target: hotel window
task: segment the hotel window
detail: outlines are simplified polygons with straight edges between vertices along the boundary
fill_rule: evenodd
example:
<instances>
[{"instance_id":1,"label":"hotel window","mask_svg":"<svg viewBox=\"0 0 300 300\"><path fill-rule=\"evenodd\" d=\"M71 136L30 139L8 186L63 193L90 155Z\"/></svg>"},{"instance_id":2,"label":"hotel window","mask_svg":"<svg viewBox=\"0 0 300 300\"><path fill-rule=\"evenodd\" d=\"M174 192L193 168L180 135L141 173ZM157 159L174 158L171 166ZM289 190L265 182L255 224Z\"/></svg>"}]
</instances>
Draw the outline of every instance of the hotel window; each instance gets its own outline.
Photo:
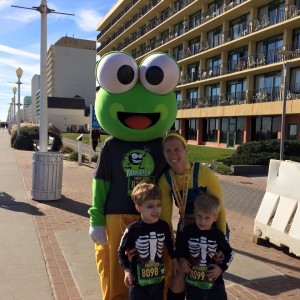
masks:
<instances>
[{"instance_id":1,"label":"hotel window","mask_svg":"<svg viewBox=\"0 0 300 300\"><path fill-rule=\"evenodd\" d=\"M156 17L152 19L151 19L149 24L149 28L152 29L156 27L157 21L157 17Z\"/></svg>"},{"instance_id":2,"label":"hotel window","mask_svg":"<svg viewBox=\"0 0 300 300\"><path fill-rule=\"evenodd\" d=\"M146 32L146 25L144 25L140 27L140 35L143 36Z\"/></svg>"},{"instance_id":3,"label":"hotel window","mask_svg":"<svg viewBox=\"0 0 300 300\"><path fill-rule=\"evenodd\" d=\"M221 61L221 56L219 55L212 58L207 59L206 62L206 66L207 76L209 77L214 76L218 76L220 75Z\"/></svg>"},{"instance_id":4,"label":"hotel window","mask_svg":"<svg viewBox=\"0 0 300 300\"><path fill-rule=\"evenodd\" d=\"M233 40L239 37L247 35L249 32L249 14L245 15L244 15L231 21L230 22L229 29L229 33L228 37L232 40Z\"/></svg>"},{"instance_id":5,"label":"hotel window","mask_svg":"<svg viewBox=\"0 0 300 300\"><path fill-rule=\"evenodd\" d=\"M245 67L248 59L248 46L247 46L236 49L232 50L233 51L228 52L228 70L231 71L236 71L238 67L240 63L242 67L244 63L244 67Z\"/></svg>"},{"instance_id":6,"label":"hotel window","mask_svg":"<svg viewBox=\"0 0 300 300\"><path fill-rule=\"evenodd\" d=\"M169 18L170 10L170 8L168 8L163 11L162 12L160 17L161 21L162 22L163 22Z\"/></svg>"},{"instance_id":7,"label":"hotel window","mask_svg":"<svg viewBox=\"0 0 300 300\"><path fill-rule=\"evenodd\" d=\"M270 117L263 117L257 116L259 117L253 117L251 122L252 126L251 135L251 140L254 141L258 141L276 139L278 138L278 128L279 128L278 124L279 120L278 116Z\"/></svg>"},{"instance_id":8,"label":"hotel window","mask_svg":"<svg viewBox=\"0 0 300 300\"><path fill-rule=\"evenodd\" d=\"M217 0L213 3L215 3L215 9L214 7L215 16L217 16L223 13L224 11L224 1L222 0Z\"/></svg>"},{"instance_id":9,"label":"hotel window","mask_svg":"<svg viewBox=\"0 0 300 300\"><path fill-rule=\"evenodd\" d=\"M182 59L183 57L183 44L179 45L173 48L173 56L177 61Z\"/></svg>"},{"instance_id":10,"label":"hotel window","mask_svg":"<svg viewBox=\"0 0 300 300\"><path fill-rule=\"evenodd\" d=\"M188 25L189 23L189 28L191 29L200 25L201 23L201 10L200 10L195 13L189 16Z\"/></svg>"},{"instance_id":11,"label":"hotel window","mask_svg":"<svg viewBox=\"0 0 300 300\"><path fill-rule=\"evenodd\" d=\"M147 49L146 43L143 43L140 47L141 55L142 55L146 53L146 47Z\"/></svg>"},{"instance_id":12,"label":"hotel window","mask_svg":"<svg viewBox=\"0 0 300 300\"><path fill-rule=\"evenodd\" d=\"M275 100L279 101L280 99L281 91L280 86L281 88L281 71L276 71L278 72L272 72L261 75L256 76L255 79L255 88L254 95L258 93L259 94L260 92L263 96L264 94L265 99L260 99L263 101L275 101Z\"/></svg>"},{"instance_id":13,"label":"hotel window","mask_svg":"<svg viewBox=\"0 0 300 300\"><path fill-rule=\"evenodd\" d=\"M290 79L291 84L290 89L291 93L298 94L300 94L300 68L295 68L291 70L291 81Z\"/></svg>"},{"instance_id":14,"label":"hotel window","mask_svg":"<svg viewBox=\"0 0 300 300\"><path fill-rule=\"evenodd\" d=\"M218 46L222 44L222 26L219 27L212 30L207 33L207 38L209 45L210 48Z\"/></svg>"},{"instance_id":15,"label":"hotel window","mask_svg":"<svg viewBox=\"0 0 300 300\"><path fill-rule=\"evenodd\" d=\"M244 103L246 94L246 87L247 81L245 77L244 79L240 79L227 82L227 97L230 104L239 104ZM231 102L232 100L233 102L233 103Z\"/></svg>"},{"instance_id":16,"label":"hotel window","mask_svg":"<svg viewBox=\"0 0 300 300\"><path fill-rule=\"evenodd\" d=\"M292 50L295 50L293 51L298 50L299 52L300 48L300 29L297 29L293 31L293 45ZM300 0L299 0L299 2L300 4Z\"/></svg>"},{"instance_id":17,"label":"hotel window","mask_svg":"<svg viewBox=\"0 0 300 300\"><path fill-rule=\"evenodd\" d=\"M176 99L177 103L177 107L179 107L182 102L182 95L181 91L176 91L175 94Z\"/></svg>"},{"instance_id":18,"label":"hotel window","mask_svg":"<svg viewBox=\"0 0 300 300\"><path fill-rule=\"evenodd\" d=\"M146 6L142 7L141 12L142 15L146 14L148 10L148 5L144 5Z\"/></svg>"},{"instance_id":19,"label":"hotel window","mask_svg":"<svg viewBox=\"0 0 300 300\"><path fill-rule=\"evenodd\" d=\"M276 36L257 43L257 53L263 53L264 55L264 59L267 64L278 62L282 60L282 56L279 52L278 50L282 49L283 45L283 34Z\"/></svg>"},{"instance_id":20,"label":"hotel window","mask_svg":"<svg viewBox=\"0 0 300 300\"><path fill-rule=\"evenodd\" d=\"M155 49L156 45L156 37L155 37L151 39L150 40L150 46L151 50Z\"/></svg>"},{"instance_id":21,"label":"hotel window","mask_svg":"<svg viewBox=\"0 0 300 300\"><path fill-rule=\"evenodd\" d=\"M208 106L218 106L219 99L220 93L220 86L219 84L215 84L213 85L209 85L205 86L205 95L206 101L208 104Z\"/></svg>"},{"instance_id":22,"label":"hotel window","mask_svg":"<svg viewBox=\"0 0 300 300\"><path fill-rule=\"evenodd\" d=\"M176 12L181 11L179 10L183 9L184 5L185 4L183 0L178 0L180 1L176 1L174 4L174 6L176 10Z\"/></svg>"},{"instance_id":23,"label":"hotel window","mask_svg":"<svg viewBox=\"0 0 300 300\"><path fill-rule=\"evenodd\" d=\"M298 132L298 124L296 123L289 123L288 125L288 129L287 140L297 140Z\"/></svg>"},{"instance_id":24,"label":"hotel window","mask_svg":"<svg viewBox=\"0 0 300 300\"><path fill-rule=\"evenodd\" d=\"M264 24L266 22L264 25L268 26L276 24L285 20L285 1L283 0L276 0L274 1L270 1L270 3L269 4L259 8L258 11L258 15L260 23ZM263 20L265 19L266 21Z\"/></svg>"},{"instance_id":25,"label":"hotel window","mask_svg":"<svg viewBox=\"0 0 300 300\"><path fill-rule=\"evenodd\" d=\"M169 30L167 30L161 33L161 42L164 43L168 42L169 38Z\"/></svg>"},{"instance_id":26,"label":"hotel window","mask_svg":"<svg viewBox=\"0 0 300 300\"><path fill-rule=\"evenodd\" d=\"M190 55L194 55L198 53L199 53L200 47L200 37L198 37L188 41L188 46L190 53Z\"/></svg>"},{"instance_id":27,"label":"hotel window","mask_svg":"<svg viewBox=\"0 0 300 300\"><path fill-rule=\"evenodd\" d=\"M132 42L134 42L137 38L137 32L136 31L132 33Z\"/></svg>"},{"instance_id":28,"label":"hotel window","mask_svg":"<svg viewBox=\"0 0 300 300\"><path fill-rule=\"evenodd\" d=\"M191 82L197 81L198 80L199 68L199 64L198 62L193 64L188 65L187 70L187 74L188 78L190 81Z\"/></svg>"},{"instance_id":29,"label":"hotel window","mask_svg":"<svg viewBox=\"0 0 300 300\"><path fill-rule=\"evenodd\" d=\"M245 118L243 117L237 117L236 120L236 140L235 144L242 144L244 143L244 139L245 123Z\"/></svg>"},{"instance_id":30,"label":"hotel window","mask_svg":"<svg viewBox=\"0 0 300 300\"><path fill-rule=\"evenodd\" d=\"M197 126L197 119L187 119L186 122L187 120L186 124L185 137L187 140L196 140Z\"/></svg>"},{"instance_id":31,"label":"hotel window","mask_svg":"<svg viewBox=\"0 0 300 300\"><path fill-rule=\"evenodd\" d=\"M137 58L137 49L133 49L132 52L132 56L133 58Z\"/></svg>"},{"instance_id":32,"label":"hotel window","mask_svg":"<svg viewBox=\"0 0 300 300\"><path fill-rule=\"evenodd\" d=\"M176 119L174 125L174 129L179 131L180 129L180 120L178 119Z\"/></svg>"},{"instance_id":33,"label":"hotel window","mask_svg":"<svg viewBox=\"0 0 300 300\"><path fill-rule=\"evenodd\" d=\"M204 119L203 134L203 140L209 142L217 142L218 140L218 119L216 118L206 118Z\"/></svg>"},{"instance_id":34,"label":"hotel window","mask_svg":"<svg viewBox=\"0 0 300 300\"><path fill-rule=\"evenodd\" d=\"M227 133L229 129L229 118L222 118L221 121L220 138L220 143L227 143Z\"/></svg>"},{"instance_id":35,"label":"hotel window","mask_svg":"<svg viewBox=\"0 0 300 300\"><path fill-rule=\"evenodd\" d=\"M198 89L189 89L187 92L187 96L188 102L191 106L193 108L195 108L197 102L199 98Z\"/></svg>"},{"instance_id":36,"label":"hotel window","mask_svg":"<svg viewBox=\"0 0 300 300\"><path fill-rule=\"evenodd\" d=\"M175 37L178 36L182 35L184 32L184 25L183 21L180 22L174 25L174 35Z\"/></svg>"},{"instance_id":37,"label":"hotel window","mask_svg":"<svg viewBox=\"0 0 300 300\"><path fill-rule=\"evenodd\" d=\"M239 117L235 118L231 117L232 118L222 118L221 120L220 139L220 143L228 143L228 136L230 129L230 125L236 126L235 127L235 135L236 137L235 144L239 144L239 145L244 143L244 138L245 122L245 118L243 117Z\"/></svg>"}]
</instances>

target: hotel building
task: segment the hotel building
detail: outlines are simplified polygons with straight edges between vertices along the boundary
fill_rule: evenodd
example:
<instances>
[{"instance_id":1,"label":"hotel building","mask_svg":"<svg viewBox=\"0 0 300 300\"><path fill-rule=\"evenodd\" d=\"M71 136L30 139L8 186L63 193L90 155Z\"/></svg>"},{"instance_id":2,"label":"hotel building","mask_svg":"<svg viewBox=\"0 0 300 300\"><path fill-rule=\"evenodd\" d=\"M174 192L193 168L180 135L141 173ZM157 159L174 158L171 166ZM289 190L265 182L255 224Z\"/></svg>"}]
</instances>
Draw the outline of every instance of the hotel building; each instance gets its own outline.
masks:
<instances>
[{"instance_id":1,"label":"hotel building","mask_svg":"<svg viewBox=\"0 0 300 300\"><path fill-rule=\"evenodd\" d=\"M180 68L180 79L175 91L178 107L178 111L175 126L186 138L190 144L233 148L245 142L275 139L280 139L283 131L286 140L300 140L300 0L273 1L269 0L214 0L178 0L119 0L97 26L98 33L97 40L100 45L97 50L99 57L112 50L127 51L139 62L151 52L164 52L173 56L177 61ZM284 121L282 126L282 116Z\"/></svg>"}]
</instances>

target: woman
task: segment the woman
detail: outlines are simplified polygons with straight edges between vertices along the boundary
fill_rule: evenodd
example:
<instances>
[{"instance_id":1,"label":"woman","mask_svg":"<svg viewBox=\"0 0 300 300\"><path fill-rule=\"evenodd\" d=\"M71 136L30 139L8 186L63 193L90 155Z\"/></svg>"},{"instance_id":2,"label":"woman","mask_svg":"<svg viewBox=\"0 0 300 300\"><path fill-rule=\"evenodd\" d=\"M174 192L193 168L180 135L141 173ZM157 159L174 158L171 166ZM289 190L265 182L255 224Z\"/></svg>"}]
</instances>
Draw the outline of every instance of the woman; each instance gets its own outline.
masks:
<instances>
[{"instance_id":1,"label":"woman","mask_svg":"<svg viewBox=\"0 0 300 300\"><path fill-rule=\"evenodd\" d=\"M191 162L187 160L187 143L184 137L176 132L169 132L163 140L163 154L170 168L161 176L159 183L162 193L162 208L161 219L166 220L171 227L173 198L179 209L180 217L177 229L176 239L180 239L180 234L184 226L194 221L193 210L193 202L196 195L206 192L215 196L221 200L221 208L216 226L226 235L226 218L221 186L216 176L211 169L205 165L198 162ZM172 277L170 287L168 293L168 300L173 299L185 299L185 284L184 273Z\"/></svg>"}]
</instances>

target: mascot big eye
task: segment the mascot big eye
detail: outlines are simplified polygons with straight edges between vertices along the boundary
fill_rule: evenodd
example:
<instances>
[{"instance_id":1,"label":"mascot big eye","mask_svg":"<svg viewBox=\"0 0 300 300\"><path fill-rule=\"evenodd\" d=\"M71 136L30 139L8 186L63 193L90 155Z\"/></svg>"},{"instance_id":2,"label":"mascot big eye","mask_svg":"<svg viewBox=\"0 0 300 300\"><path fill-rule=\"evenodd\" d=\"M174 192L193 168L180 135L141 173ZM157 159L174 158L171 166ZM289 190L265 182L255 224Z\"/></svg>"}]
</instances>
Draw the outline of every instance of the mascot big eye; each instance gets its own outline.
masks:
<instances>
[{"instance_id":1,"label":"mascot big eye","mask_svg":"<svg viewBox=\"0 0 300 300\"><path fill-rule=\"evenodd\" d=\"M114 137L127 141L145 141L154 139L159 137L170 129L175 120L177 112L177 104L173 90L177 85L179 77L179 70L177 64L171 56L159 53L153 54L145 58L138 67L136 63L132 57L125 53L115 52L103 56L97 67L98 79L101 87L96 99L95 110L98 121L105 131Z\"/></svg>"},{"instance_id":2,"label":"mascot big eye","mask_svg":"<svg viewBox=\"0 0 300 300\"><path fill-rule=\"evenodd\" d=\"M96 73L100 89L96 95L95 110L97 119L103 129L112 136L105 141L100 151L93 181L93 204L89 210L90 218L90 236L95 243L96 259L101 285L104 300L121 299L127 299L128 291L123 282L124 274L118 263L118 248L122 234L128 225L140 217L136 210L130 196L133 188L138 182L145 180L156 183L166 167L166 163L162 153L162 135L170 129L175 121L177 112L177 104L175 95L173 91L179 81L179 69L175 60L169 55L162 53L153 53L143 59L138 65L131 55L126 52L109 52L101 58L97 65Z\"/></svg>"}]
</instances>

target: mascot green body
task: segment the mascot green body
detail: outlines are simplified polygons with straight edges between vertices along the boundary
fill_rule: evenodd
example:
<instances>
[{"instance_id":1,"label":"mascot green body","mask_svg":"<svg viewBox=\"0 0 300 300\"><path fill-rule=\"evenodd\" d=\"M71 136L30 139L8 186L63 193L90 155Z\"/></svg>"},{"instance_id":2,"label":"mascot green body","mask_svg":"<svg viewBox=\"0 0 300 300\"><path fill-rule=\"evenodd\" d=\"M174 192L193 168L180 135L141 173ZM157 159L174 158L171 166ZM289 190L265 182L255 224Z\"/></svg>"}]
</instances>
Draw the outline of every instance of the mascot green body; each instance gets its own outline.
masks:
<instances>
[{"instance_id":1,"label":"mascot green body","mask_svg":"<svg viewBox=\"0 0 300 300\"><path fill-rule=\"evenodd\" d=\"M97 118L102 128L112 136L106 140L100 151L93 182L93 206L89 209L90 219L90 235L95 244L97 266L104 300L128 299L128 291L123 282L124 274L118 262L118 249L123 232L128 225L140 217L136 210L130 196L133 188L140 181L145 180L157 183L159 178L165 170L166 163L162 153L162 135L171 128L176 118L177 110L177 104L175 95L173 91L179 80L179 71L177 63L171 56L161 53L154 53L148 56L138 65L130 55L124 52L110 52L100 59L97 69L97 78L101 87L96 97L95 110Z\"/></svg>"}]
</instances>

